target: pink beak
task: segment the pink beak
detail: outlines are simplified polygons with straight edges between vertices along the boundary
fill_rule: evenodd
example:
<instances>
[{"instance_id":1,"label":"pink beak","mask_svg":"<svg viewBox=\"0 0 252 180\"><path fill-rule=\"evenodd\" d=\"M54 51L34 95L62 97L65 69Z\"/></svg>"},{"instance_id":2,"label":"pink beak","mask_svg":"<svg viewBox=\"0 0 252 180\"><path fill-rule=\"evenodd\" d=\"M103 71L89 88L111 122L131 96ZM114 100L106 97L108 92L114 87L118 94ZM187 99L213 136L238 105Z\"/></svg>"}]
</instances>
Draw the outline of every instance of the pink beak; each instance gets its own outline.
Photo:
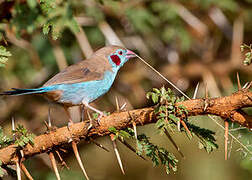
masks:
<instances>
[{"instance_id":1,"label":"pink beak","mask_svg":"<svg viewBox=\"0 0 252 180\"><path fill-rule=\"evenodd\" d=\"M136 57L136 54L134 52L127 49L126 56L128 58Z\"/></svg>"}]
</instances>

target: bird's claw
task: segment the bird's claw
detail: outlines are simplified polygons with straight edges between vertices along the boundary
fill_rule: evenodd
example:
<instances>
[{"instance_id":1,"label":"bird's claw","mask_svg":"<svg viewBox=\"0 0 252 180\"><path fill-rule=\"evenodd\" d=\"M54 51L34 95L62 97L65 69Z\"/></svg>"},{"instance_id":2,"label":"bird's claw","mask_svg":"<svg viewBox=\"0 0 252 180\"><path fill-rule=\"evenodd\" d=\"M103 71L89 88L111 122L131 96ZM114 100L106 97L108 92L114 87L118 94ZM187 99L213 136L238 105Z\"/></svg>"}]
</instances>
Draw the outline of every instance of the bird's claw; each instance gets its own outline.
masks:
<instances>
[{"instance_id":1,"label":"bird's claw","mask_svg":"<svg viewBox=\"0 0 252 180\"><path fill-rule=\"evenodd\" d=\"M99 115L97 121L99 125L100 123L101 118L106 116L107 115L103 113L99 113L101 114Z\"/></svg>"},{"instance_id":2,"label":"bird's claw","mask_svg":"<svg viewBox=\"0 0 252 180\"><path fill-rule=\"evenodd\" d=\"M73 124L73 122L71 121L69 121L67 127L69 131L70 129L70 128Z\"/></svg>"}]
</instances>

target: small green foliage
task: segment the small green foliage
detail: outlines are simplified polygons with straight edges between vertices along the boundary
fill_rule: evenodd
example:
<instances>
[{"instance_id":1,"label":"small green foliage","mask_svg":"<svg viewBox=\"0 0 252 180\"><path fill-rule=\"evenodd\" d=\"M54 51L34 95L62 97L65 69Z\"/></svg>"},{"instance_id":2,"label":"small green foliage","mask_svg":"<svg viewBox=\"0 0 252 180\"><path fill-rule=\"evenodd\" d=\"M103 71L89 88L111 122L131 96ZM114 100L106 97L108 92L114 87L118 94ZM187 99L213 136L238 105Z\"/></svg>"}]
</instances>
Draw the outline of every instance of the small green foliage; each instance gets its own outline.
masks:
<instances>
[{"instance_id":1,"label":"small green foliage","mask_svg":"<svg viewBox=\"0 0 252 180\"><path fill-rule=\"evenodd\" d=\"M26 145L29 144L33 145L34 144L33 140L35 136L34 134L28 132L28 130L22 125L18 124L17 128L13 131L14 134L16 139L14 143L18 145L21 149L22 148Z\"/></svg>"},{"instance_id":2,"label":"small green foliage","mask_svg":"<svg viewBox=\"0 0 252 180\"><path fill-rule=\"evenodd\" d=\"M35 0L27 0L27 3L30 8L30 9L34 9L37 5L37 1Z\"/></svg>"},{"instance_id":3,"label":"small green foliage","mask_svg":"<svg viewBox=\"0 0 252 180\"><path fill-rule=\"evenodd\" d=\"M8 61L8 57L12 56L10 55L12 54L8 51L7 51L5 47L0 45L0 67L4 67L7 61Z\"/></svg>"},{"instance_id":4,"label":"small green foliage","mask_svg":"<svg viewBox=\"0 0 252 180\"><path fill-rule=\"evenodd\" d=\"M12 140L8 137L5 135L4 135L2 127L0 127L0 148L2 148L6 146L7 146L12 143Z\"/></svg>"},{"instance_id":5,"label":"small green foliage","mask_svg":"<svg viewBox=\"0 0 252 180\"><path fill-rule=\"evenodd\" d=\"M175 104L179 102L184 101L184 97L178 98L180 97L176 97L172 90L168 88L167 90L163 87L159 89L153 88L153 92L148 92L146 96L149 100L151 98L154 104L155 103L156 104L155 109L155 113L157 117L157 121L155 125L162 135L165 129L173 131L177 129L178 122L179 124L182 117L186 120L188 112L187 112L186 108L182 105L176 106Z\"/></svg>"},{"instance_id":6,"label":"small green foliage","mask_svg":"<svg viewBox=\"0 0 252 180\"><path fill-rule=\"evenodd\" d=\"M144 153L145 153L145 155L151 159L153 163L153 166L157 166L160 164L164 165L165 167L166 173L169 174L172 169L174 172L177 171L177 165L178 161L174 155L163 148L153 144L149 141L149 139L146 135L142 134L140 135L138 135L138 140L137 144L138 150L138 154L141 155Z\"/></svg>"},{"instance_id":7,"label":"small green foliage","mask_svg":"<svg viewBox=\"0 0 252 180\"><path fill-rule=\"evenodd\" d=\"M244 65L250 65L252 62L252 44L249 45L243 44L240 46L241 52L244 52L246 49L247 51L245 54L245 58L243 62Z\"/></svg>"},{"instance_id":8,"label":"small green foliage","mask_svg":"<svg viewBox=\"0 0 252 180\"><path fill-rule=\"evenodd\" d=\"M188 132L184 126L180 127L181 125L180 124L183 119L184 124L188 127L188 129L192 135L196 135L199 139L199 148L201 149L203 148L209 153L218 148L218 145L215 143L216 141L214 137L214 132L210 130L198 127L198 126L189 123L187 119L188 112L186 108L182 105L176 105L176 103L183 101L184 101L184 97L180 98L175 96L175 94L169 89L166 90L163 86L162 88L158 89L154 88L152 92L148 92L146 96L147 96L148 99L152 99L153 103L157 104L156 105L154 111L156 115L157 119L157 121L155 125L157 129L158 129L160 134L164 134L165 130L169 130L173 132L183 132L187 133L187 137L191 140L192 138L193 137L189 136Z\"/></svg>"},{"instance_id":9,"label":"small green foliage","mask_svg":"<svg viewBox=\"0 0 252 180\"><path fill-rule=\"evenodd\" d=\"M158 166L160 164L164 165L166 169L166 173L169 174L171 170L176 171L177 169L177 163L178 161L174 155L163 148L153 144L149 141L149 138L144 134L142 134L137 136L137 145L136 143L137 149L137 153L138 155L142 155L144 154L152 160L154 166ZM110 127L109 130L109 131L115 135L113 140L119 138L123 140L126 138L129 139L129 138L133 139L135 138L134 134L134 130L131 128L127 128L123 130L118 130L114 127Z\"/></svg>"},{"instance_id":10,"label":"small green foliage","mask_svg":"<svg viewBox=\"0 0 252 180\"><path fill-rule=\"evenodd\" d=\"M35 0L28 0L27 3L21 3L17 1L14 6L12 13L12 18L10 22L11 26L15 29L16 36L19 37L24 33L25 29L28 34L32 34L36 30L41 28L43 29L43 33L47 35L47 34L51 33L53 39L57 39L67 27L74 33L79 32L79 25L75 20L73 14L73 8L72 3L74 3L70 1L54 0L41 0L39 3Z\"/></svg>"},{"instance_id":11,"label":"small green foliage","mask_svg":"<svg viewBox=\"0 0 252 180\"><path fill-rule=\"evenodd\" d=\"M71 5L71 2L67 1L46 0L41 0L40 2L40 6L43 13L45 17L44 16L44 21L46 21L43 25L43 33L45 34L49 34L50 30L52 35L53 39L58 39L62 32L66 27L70 29L73 33L75 33L79 32L79 28L80 28L78 24L74 19Z\"/></svg>"},{"instance_id":12,"label":"small green foliage","mask_svg":"<svg viewBox=\"0 0 252 180\"><path fill-rule=\"evenodd\" d=\"M190 130L191 130L192 134L192 135L196 135L199 139L199 147L200 149L204 148L207 152L208 153L209 153L218 148L218 145L214 142L216 142L216 139L214 137L215 133L212 131L208 129L202 128L195 125L191 124L188 122L187 121L187 125Z\"/></svg>"},{"instance_id":13,"label":"small green foliage","mask_svg":"<svg viewBox=\"0 0 252 180\"><path fill-rule=\"evenodd\" d=\"M122 139L123 141L125 138L129 138L127 139L134 137L134 131L132 136L132 134L130 128L128 128L124 130L118 130L114 127L110 127L108 130L115 135L113 140L117 139L118 138Z\"/></svg>"},{"instance_id":14,"label":"small green foliage","mask_svg":"<svg viewBox=\"0 0 252 180\"><path fill-rule=\"evenodd\" d=\"M147 9L136 7L132 8L130 8L125 11L126 16L127 16L133 25L136 31L141 32L139 33L147 34L151 33L155 31L155 27L157 27L158 26L160 22L159 18L155 16L152 12L147 10Z\"/></svg>"}]
</instances>

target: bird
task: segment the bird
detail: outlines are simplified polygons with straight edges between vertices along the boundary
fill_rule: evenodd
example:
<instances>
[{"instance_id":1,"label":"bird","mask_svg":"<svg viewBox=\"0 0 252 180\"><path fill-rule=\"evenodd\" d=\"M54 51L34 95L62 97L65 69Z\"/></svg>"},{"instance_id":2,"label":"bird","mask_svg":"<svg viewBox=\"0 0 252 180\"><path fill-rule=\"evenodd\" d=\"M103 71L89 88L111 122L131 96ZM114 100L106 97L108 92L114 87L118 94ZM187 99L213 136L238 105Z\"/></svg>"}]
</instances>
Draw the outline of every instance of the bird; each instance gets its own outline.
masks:
<instances>
[{"instance_id":1,"label":"bird","mask_svg":"<svg viewBox=\"0 0 252 180\"><path fill-rule=\"evenodd\" d=\"M69 117L69 123L72 124L73 123L70 116L68 109L72 106L79 106L83 105L92 110L98 113L102 116L104 115L103 112L89 105L92 102L103 95L108 92L112 85L120 68L131 58L136 57L136 54L132 51L122 47L113 45L109 45L111 46L106 46L98 50L89 58L69 66L54 76L45 83L40 88L26 89L12 88L12 91L7 91L0 93L0 95L6 95L15 96L32 94L36 94L44 96L51 101L62 104L66 111Z\"/></svg>"},{"instance_id":2,"label":"bird","mask_svg":"<svg viewBox=\"0 0 252 180\"><path fill-rule=\"evenodd\" d=\"M131 58L136 57L135 53L125 48L111 45L112 46L106 46L98 50L89 58L73 65L69 66L54 76L41 86L43 87L28 89L24 89L12 88L12 91L7 91L0 93L0 95L6 95L15 96L33 94L43 95L44 96L51 101L62 104L67 113L69 119L68 122L68 129L70 130L71 125L73 125L73 122L69 112L69 107L74 106L81 106L83 105L92 110L100 114L98 120L98 124L100 118L104 116L103 112L89 105L92 102L109 91L115 79L120 68ZM76 158L81 168L83 173L87 180L89 180L89 178L84 167L79 154L76 142L73 140L71 140L72 148L74 152ZM92 122L90 122L91 126L92 128Z\"/></svg>"}]
</instances>

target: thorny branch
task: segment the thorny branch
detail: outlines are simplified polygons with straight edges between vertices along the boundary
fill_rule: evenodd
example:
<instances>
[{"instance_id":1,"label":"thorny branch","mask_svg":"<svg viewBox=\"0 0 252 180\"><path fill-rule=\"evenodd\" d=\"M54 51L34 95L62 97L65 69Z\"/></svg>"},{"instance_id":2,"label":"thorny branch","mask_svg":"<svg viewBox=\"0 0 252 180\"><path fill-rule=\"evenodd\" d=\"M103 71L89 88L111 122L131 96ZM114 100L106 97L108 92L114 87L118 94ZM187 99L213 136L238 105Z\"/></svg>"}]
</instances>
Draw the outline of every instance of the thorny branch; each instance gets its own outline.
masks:
<instances>
[{"instance_id":1,"label":"thorny branch","mask_svg":"<svg viewBox=\"0 0 252 180\"><path fill-rule=\"evenodd\" d=\"M114 127L117 129L121 129L132 126L132 117L137 125L143 125L156 122L156 119L153 106L146 108L138 109L125 112L115 112L108 116L102 118L99 125L98 124L94 125L92 129L88 130L90 124L86 121L78 123L73 124L69 130L67 127L63 127L49 133L37 136L34 140L34 144L32 147L29 143L23 150L24 158L28 158L37 154L48 152L54 148L60 147L68 144L73 140L78 141L81 139L93 138L103 136L110 134L109 128ZM177 103L176 105L184 105L188 111L188 115L191 116L211 114L216 115L221 117L225 120L230 120L250 129L252 128L252 116L245 113L242 108L248 107L252 107L252 92L247 89L243 89L236 92L229 96L217 98L209 98L197 99L189 100ZM4 165L9 164L14 164L17 154L17 145L10 145L0 150L0 160Z\"/></svg>"}]
</instances>

